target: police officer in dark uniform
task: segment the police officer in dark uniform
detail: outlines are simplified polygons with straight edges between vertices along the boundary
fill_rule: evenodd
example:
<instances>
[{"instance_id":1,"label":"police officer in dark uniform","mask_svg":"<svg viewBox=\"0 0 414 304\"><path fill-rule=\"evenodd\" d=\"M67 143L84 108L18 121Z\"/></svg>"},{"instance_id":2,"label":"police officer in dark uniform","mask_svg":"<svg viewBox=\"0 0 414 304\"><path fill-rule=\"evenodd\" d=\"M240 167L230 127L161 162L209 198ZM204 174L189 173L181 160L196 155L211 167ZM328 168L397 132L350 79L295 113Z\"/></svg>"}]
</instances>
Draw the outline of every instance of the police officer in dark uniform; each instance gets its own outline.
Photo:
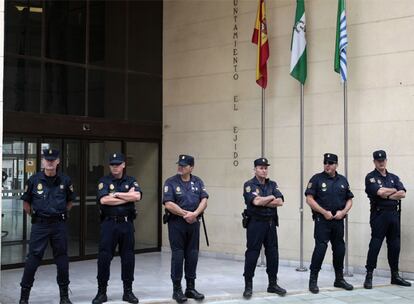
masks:
<instances>
[{"instance_id":1,"label":"police officer in dark uniform","mask_svg":"<svg viewBox=\"0 0 414 304\"><path fill-rule=\"evenodd\" d=\"M282 194L279 190L276 182L267 178L269 164L267 158L259 158L254 161L254 167L255 177L245 182L243 195L245 200L246 208L244 215L248 220L246 228L247 244L247 249L245 253L245 265L244 269L245 287L243 297L250 298L253 292L253 285L252 283L257 262L262 247L264 244L267 266L267 273L269 282L267 292L271 293L275 293L282 296L286 294L286 290L280 287L277 283L278 263L279 263L277 229L278 223L277 207L283 206L284 198Z\"/></svg>"},{"instance_id":2,"label":"police officer in dark uniform","mask_svg":"<svg viewBox=\"0 0 414 304\"><path fill-rule=\"evenodd\" d=\"M68 304L72 303L68 296L69 274L69 265L67 251L68 232L66 223L67 213L72 208L72 203L75 197L71 180L68 176L57 172L57 167L59 163L59 151L52 149L44 149L42 161L44 171L32 175L27 181L22 199L25 212L32 216L32 224L29 247L29 251L26 259L24 272L21 283L21 291L20 304L27 304L29 299L30 291L34 281L35 272L40 264L49 241L53 251L54 260L57 266L57 282L59 286L60 294L60 304Z\"/></svg>"},{"instance_id":3,"label":"police officer in dark uniform","mask_svg":"<svg viewBox=\"0 0 414 304\"><path fill-rule=\"evenodd\" d=\"M135 242L134 233L134 220L136 216L135 202L141 200L142 192L135 178L124 174L125 164L125 156L121 153L112 153L109 158L109 162L110 174L101 178L98 185L97 200L100 207L101 216L100 243L97 263L98 267L97 282L98 280L98 293L91 303L99 304L107 301L107 286L110 275L110 265L116 249L117 245L121 259L121 276L123 283L123 301L131 303L138 303L139 301L134 294L132 290L132 283L134 279L134 269L135 265L134 246Z\"/></svg>"},{"instance_id":4,"label":"police officer in dark uniform","mask_svg":"<svg viewBox=\"0 0 414 304\"><path fill-rule=\"evenodd\" d=\"M400 236L400 203L406 194L406 190L399 177L387 171L386 167L387 163L386 151L380 150L373 152L375 169L366 175L365 182L365 191L370 199L371 209L370 219L371 231L371 239L368 252L366 268L367 272L364 286L367 290L372 288L372 283L373 271L377 265L377 258L384 239L386 237L388 252L388 261L391 271L391 284L410 287L411 283L400 277L399 272Z\"/></svg>"},{"instance_id":5,"label":"police officer in dark uniform","mask_svg":"<svg viewBox=\"0 0 414 304\"><path fill-rule=\"evenodd\" d=\"M169 240L172 252L171 261L171 277L173 284L173 293L172 298L179 303L183 303L189 298L200 300L204 299L204 295L200 293L195 289L196 270L198 260L200 227L200 218L207 206L208 195L203 182L200 178L192 174L194 166L194 157L187 155L179 155L177 174L169 178L165 181L164 188L163 202L168 216L168 226ZM183 274L183 263L185 272L186 286L185 294L182 292L181 281Z\"/></svg>"},{"instance_id":6,"label":"police officer in dark uniform","mask_svg":"<svg viewBox=\"0 0 414 304\"><path fill-rule=\"evenodd\" d=\"M343 266L345 254L344 229L344 219L352 206L352 199L354 196L350 189L349 184L346 178L336 172L338 164L338 156L329 152L324 155L324 171L315 175L311 178L305 191L306 201L312 210L315 226L314 230L315 246L312 257L310 268L309 290L313 293L318 293L319 289L317 285L318 274L320 270L328 246L328 242L331 242L333 254L333 264L335 271L335 277L334 286L348 290L352 290L353 286L345 281L343 275Z\"/></svg>"}]
</instances>

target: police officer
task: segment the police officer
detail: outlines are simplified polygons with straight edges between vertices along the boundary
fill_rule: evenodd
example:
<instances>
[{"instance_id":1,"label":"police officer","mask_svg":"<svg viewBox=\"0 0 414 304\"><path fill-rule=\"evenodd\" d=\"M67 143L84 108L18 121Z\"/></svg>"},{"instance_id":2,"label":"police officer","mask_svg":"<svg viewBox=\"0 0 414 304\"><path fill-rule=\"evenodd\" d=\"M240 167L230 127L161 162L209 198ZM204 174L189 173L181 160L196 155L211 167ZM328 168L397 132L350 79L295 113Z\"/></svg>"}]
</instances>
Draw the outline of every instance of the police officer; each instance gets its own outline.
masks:
<instances>
[{"instance_id":1,"label":"police officer","mask_svg":"<svg viewBox=\"0 0 414 304\"><path fill-rule=\"evenodd\" d=\"M196 270L198 259L199 246L200 224L199 220L207 206L208 195L203 182L200 178L192 174L194 167L194 157L187 155L179 155L177 174L169 178L165 181L164 188L163 203L169 215L168 222L168 226L169 240L172 252L171 261L171 277L173 284L173 293L172 298L179 303L183 303L189 298L200 300L204 299L204 295L198 292L195 288ZM182 291L181 282L183 274L183 262L185 271L186 287L185 295Z\"/></svg>"},{"instance_id":2,"label":"police officer","mask_svg":"<svg viewBox=\"0 0 414 304\"><path fill-rule=\"evenodd\" d=\"M280 287L277 283L278 263L279 263L277 229L278 223L277 207L283 206L284 198L282 194L279 190L276 182L267 178L269 164L267 158L259 158L254 161L254 170L255 176L251 179L244 183L244 192L243 194L246 206L245 214L248 219L246 235L247 235L247 249L245 253L245 265L244 269L245 287L243 297L250 298L253 292L253 286L252 282L257 262L262 247L264 244L267 265L268 283L267 293L275 293L282 296L286 294L286 290Z\"/></svg>"},{"instance_id":3,"label":"police officer","mask_svg":"<svg viewBox=\"0 0 414 304\"><path fill-rule=\"evenodd\" d=\"M372 289L372 281L373 271L376 267L377 263L377 258L384 239L386 237L388 252L388 261L391 271L391 284L403 286L411 286L411 283L400 277L399 272L400 234L400 211L399 207L402 199L405 198L406 190L398 176L387 171L386 167L387 163L387 157L386 152L382 150L373 152L375 169L366 175L365 182L365 192L367 193L371 206L370 222L371 228L371 239L368 252L366 268L366 278L363 286L367 289Z\"/></svg>"},{"instance_id":4,"label":"police officer","mask_svg":"<svg viewBox=\"0 0 414 304\"><path fill-rule=\"evenodd\" d=\"M57 282L59 286L61 304L68 304L72 303L68 296L69 274L69 265L67 251L68 232L66 223L67 213L72 208L72 202L75 198L73 187L71 180L68 176L57 172L57 167L59 163L59 151L52 149L44 149L43 154L42 163L45 170L32 175L27 181L24 192L22 196L24 210L32 219L32 224L29 247L29 251L27 256L23 276L21 282L21 295L19 303L24 304L28 303L31 288L33 284L36 271L41 262L46 248L49 241L53 251L54 260L57 266Z\"/></svg>"},{"instance_id":5,"label":"police officer","mask_svg":"<svg viewBox=\"0 0 414 304\"><path fill-rule=\"evenodd\" d=\"M333 264L335 271L335 277L334 286L348 290L352 290L353 286L345 281L343 275L343 265L345 253L344 230L344 219L352 206L352 199L354 196L350 189L349 184L346 178L336 172L338 164L338 159L337 155L330 153L326 153L323 160L324 166L324 171L315 175L311 178L305 191L306 201L312 210L315 225L314 230L315 247L313 253L310 268L309 290L313 293L318 293L319 289L317 285L318 274L320 270L328 246L328 242L331 242L333 254Z\"/></svg>"},{"instance_id":6,"label":"police officer","mask_svg":"<svg viewBox=\"0 0 414 304\"><path fill-rule=\"evenodd\" d=\"M100 243L97 263L98 267L97 282L98 280L98 293L91 303L99 304L107 301L107 286L110 275L110 266L117 244L121 260L121 276L123 283L123 301L131 303L138 303L139 301L132 291L132 283L134 279L134 269L135 265L134 246L135 242L133 221L136 217L135 202L141 200L142 192L135 178L124 174L125 164L125 156L121 153L112 153L109 158L109 164L110 174L101 178L98 185L97 200L101 214Z\"/></svg>"}]
</instances>

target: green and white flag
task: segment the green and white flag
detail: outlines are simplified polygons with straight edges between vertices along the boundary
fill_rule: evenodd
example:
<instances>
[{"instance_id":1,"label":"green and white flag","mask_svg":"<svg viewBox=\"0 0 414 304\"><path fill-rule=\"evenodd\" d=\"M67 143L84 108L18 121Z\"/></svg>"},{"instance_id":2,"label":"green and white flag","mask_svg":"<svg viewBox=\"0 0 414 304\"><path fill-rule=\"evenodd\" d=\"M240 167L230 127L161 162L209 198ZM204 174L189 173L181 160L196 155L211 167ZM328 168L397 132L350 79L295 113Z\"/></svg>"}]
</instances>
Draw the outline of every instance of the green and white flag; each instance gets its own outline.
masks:
<instances>
[{"instance_id":1,"label":"green and white flag","mask_svg":"<svg viewBox=\"0 0 414 304\"><path fill-rule=\"evenodd\" d=\"M295 22L293 29L292 39L291 46L291 56L290 75L295 78L301 83L304 84L307 76L307 62L306 39L306 26L305 9L304 0L297 0L297 5L296 9Z\"/></svg>"},{"instance_id":2,"label":"green and white flag","mask_svg":"<svg viewBox=\"0 0 414 304\"><path fill-rule=\"evenodd\" d=\"M347 25L345 4L345 0L338 0L337 26L336 35L335 57L334 62L334 68L335 72L340 73L341 79L342 83L343 82L347 81L347 48L348 44L347 31Z\"/></svg>"}]
</instances>

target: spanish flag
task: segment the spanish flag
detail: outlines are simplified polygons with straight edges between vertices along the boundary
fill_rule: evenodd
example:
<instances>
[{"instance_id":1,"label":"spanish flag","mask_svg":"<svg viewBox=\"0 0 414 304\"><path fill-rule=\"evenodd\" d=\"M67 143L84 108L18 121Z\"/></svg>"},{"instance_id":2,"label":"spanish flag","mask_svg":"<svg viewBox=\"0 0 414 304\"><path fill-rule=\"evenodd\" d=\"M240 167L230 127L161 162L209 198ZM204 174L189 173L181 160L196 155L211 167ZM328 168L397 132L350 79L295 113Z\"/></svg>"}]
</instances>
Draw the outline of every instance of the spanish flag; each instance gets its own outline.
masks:
<instances>
[{"instance_id":1,"label":"spanish flag","mask_svg":"<svg viewBox=\"0 0 414 304\"><path fill-rule=\"evenodd\" d=\"M256 19L255 26L252 38L252 43L257 44L257 51L256 74L256 81L258 85L265 89L267 85L267 61L269 57L269 46L267 34L266 18L265 7L265 0L259 0L259 6L257 11L257 15Z\"/></svg>"}]
</instances>

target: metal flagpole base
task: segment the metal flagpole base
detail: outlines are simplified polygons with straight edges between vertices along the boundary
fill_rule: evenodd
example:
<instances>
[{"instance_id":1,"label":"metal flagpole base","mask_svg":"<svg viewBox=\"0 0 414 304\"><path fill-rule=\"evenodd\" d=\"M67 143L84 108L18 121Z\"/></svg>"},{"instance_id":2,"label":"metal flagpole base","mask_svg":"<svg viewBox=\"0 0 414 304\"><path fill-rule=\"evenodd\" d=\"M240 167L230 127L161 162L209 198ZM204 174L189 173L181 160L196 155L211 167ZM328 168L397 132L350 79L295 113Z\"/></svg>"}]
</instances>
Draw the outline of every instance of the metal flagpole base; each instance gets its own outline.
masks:
<instances>
[{"instance_id":1,"label":"metal flagpole base","mask_svg":"<svg viewBox=\"0 0 414 304\"><path fill-rule=\"evenodd\" d=\"M264 254L264 249L262 248L260 256L260 261L257 265L257 267L266 267L265 259Z\"/></svg>"},{"instance_id":2,"label":"metal flagpole base","mask_svg":"<svg viewBox=\"0 0 414 304\"><path fill-rule=\"evenodd\" d=\"M309 270L307 268L303 266L300 266L296 268L296 271L301 272L306 272Z\"/></svg>"},{"instance_id":3,"label":"metal flagpole base","mask_svg":"<svg viewBox=\"0 0 414 304\"><path fill-rule=\"evenodd\" d=\"M349 271L345 271L344 274L345 277L353 277L354 276L353 273L352 273Z\"/></svg>"}]
</instances>

